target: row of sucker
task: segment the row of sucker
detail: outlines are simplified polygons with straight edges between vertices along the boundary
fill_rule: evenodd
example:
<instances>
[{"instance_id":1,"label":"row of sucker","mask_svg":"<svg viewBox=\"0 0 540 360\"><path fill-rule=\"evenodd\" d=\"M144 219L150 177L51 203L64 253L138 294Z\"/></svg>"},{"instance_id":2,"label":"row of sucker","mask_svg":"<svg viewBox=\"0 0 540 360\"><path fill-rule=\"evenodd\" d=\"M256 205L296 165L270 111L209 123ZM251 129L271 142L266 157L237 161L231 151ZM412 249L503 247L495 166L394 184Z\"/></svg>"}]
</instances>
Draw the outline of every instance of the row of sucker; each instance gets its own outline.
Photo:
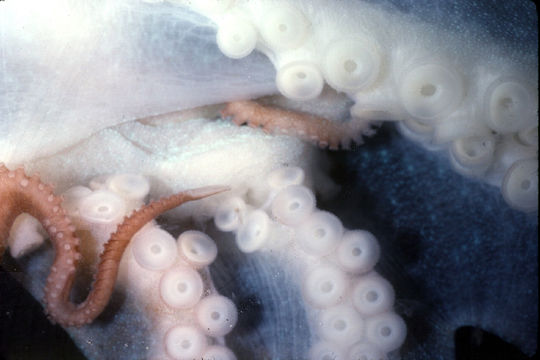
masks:
<instances>
[{"instance_id":1,"label":"row of sucker","mask_svg":"<svg viewBox=\"0 0 540 360\"><path fill-rule=\"evenodd\" d=\"M340 220L331 213L317 209L314 193L303 184L305 175L303 169L296 167L284 167L273 171L267 176L269 192L268 200L258 207L248 203L241 197L230 197L217 208L214 217L215 226L222 231L234 232L236 244L241 251L246 253L280 249L301 269L297 285L301 287L307 310L312 313L311 326L316 335L310 351L310 359L316 360L333 359L383 359L400 348L406 337L406 325L402 318L393 311L395 295L392 285L373 269L380 256L380 247L375 237L367 231L345 229ZM272 243L282 241L284 234L288 234L288 245ZM289 231L282 231L284 226Z\"/></svg>"},{"instance_id":2,"label":"row of sucker","mask_svg":"<svg viewBox=\"0 0 540 360\"><path fill-rule=\"evenodd\" d=\"M396 121L402 134L432 150L448 152L453 168L462 175L478 179L500 188L504 199L513 208L526 212L536 211L538 207L538 100L536 76L530 76L527 69L511 59L494 44L486 49L487 44L469 45L465 51L458 51L461 39L455 34L441 39L429 33L441 34L424 25L416 27L396 19L382 30L373 19L372 29L353 22L354 14L325 15L325 11L314 11L309 3L288 1L226 1L208 0L197 2L174 0L173 3L190 6L217 23L217 44L222 53L233 59L243 58L256 49L267 55L276 68L276 85L282 96L299 101L317 98L326 85L356 101L351 110L351 122L361 131L351 139L361 143L359 136L371 133L370 126L383 120ZM481 55L482 51L500 55L496 61ZM338 139L346 148L351 138L343 130L344 139ZM326 129L320 129L318 136L324 137ZM436 44L440 49L434 55L432 48ZM410 36L404 37L401 29L406 29ZM291 130L283 124L283 133ZM324 138L319 144L329 145ZM370 5L364 5L367 13Z\"/></svg>"},{"instance_id":3,"label":"row of sucker","mask_svg":"<svg viewBox=\"0 0 540 360\"><path fill-rule=\"evenodd\" d=\"M217 292L213 286L207 267L217 258L217 246L211 238L202 232L193 230L185 231L176 238L152 222L136 233L133 237L126 255L129 277L127 286L135 288L136 293L148 303L150 313L147 316L152 320L155 332L162 339L156 342L163 346L150 350L149 358L167 358L177 360L210 359L236 360L234 353L224 345L223 337L233 329L237 320L237 310L233 302ZM70 188L66 193L72 193L75 204L71 207L78 218L98 236L117 223L117 219L135 210L144 203L150 189L150 184L145 177L135 174L116 174L109 176L99 176L91 180L88 190L81 191L81 187ZM91 220L99 217L99 221Z\"/></svg>"}]
</instances>

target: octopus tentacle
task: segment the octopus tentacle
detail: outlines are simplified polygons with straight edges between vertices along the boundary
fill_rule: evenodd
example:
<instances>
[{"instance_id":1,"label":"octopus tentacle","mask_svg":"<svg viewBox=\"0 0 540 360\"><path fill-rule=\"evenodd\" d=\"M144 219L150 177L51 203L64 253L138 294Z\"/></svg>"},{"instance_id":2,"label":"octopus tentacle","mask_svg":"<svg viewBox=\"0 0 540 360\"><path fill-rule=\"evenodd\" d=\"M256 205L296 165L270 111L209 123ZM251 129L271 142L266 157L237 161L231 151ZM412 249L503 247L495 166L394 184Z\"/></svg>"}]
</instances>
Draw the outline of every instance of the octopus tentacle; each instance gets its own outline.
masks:
<instances>
[{"instance_id":1,"label":"octopus tentacle","mask_svg":"<svg viewBox=\"0 0 540 360\"><path fill-rule=\"evenodd\" d=\"M322 148L328 148L332 150L337 150L340 146L343 148L348 148L352 140L360 144L362 135L371 135L371 130L370 125L359 120L355 120L345 123L334 122L322 117L305 113L295 112L288 110L264 106L252 101L235 101L227 104L221 112L223 117L232 117L232 121L237 125L248 124L248 126L256 128L261 127L266 133L283 133L298 136L306 140L317 143Z\"/></svg>"},{"instance_id":2,"label":"octopus tentacle","mask_svg":"<svg viewBox=\"0 0 540 360\"><path fill-rule=\"evenodd\" d=\"M80 239L74 234L74 228L61 205L63 198L54 195L52 187L42 183L37 176L27 177L22 168L10 171L0 162L0 259L6 247L4 243L15 218L25 211L40 221L48 233L55 250L55 258L46 284L44 300L50 320L65 326L81 326L91 322L103 311L113 291L120 260L132 236L148 222L163 212L178 206L185 202L202 198L227 190L227 187L208 187L186 191L158 200L135 211L120 224L104 247L93 286L86 299L78 305L71 302L69 298L74 280L77 265L81 257L79 250Z\"/></svg>"}]
</instances>

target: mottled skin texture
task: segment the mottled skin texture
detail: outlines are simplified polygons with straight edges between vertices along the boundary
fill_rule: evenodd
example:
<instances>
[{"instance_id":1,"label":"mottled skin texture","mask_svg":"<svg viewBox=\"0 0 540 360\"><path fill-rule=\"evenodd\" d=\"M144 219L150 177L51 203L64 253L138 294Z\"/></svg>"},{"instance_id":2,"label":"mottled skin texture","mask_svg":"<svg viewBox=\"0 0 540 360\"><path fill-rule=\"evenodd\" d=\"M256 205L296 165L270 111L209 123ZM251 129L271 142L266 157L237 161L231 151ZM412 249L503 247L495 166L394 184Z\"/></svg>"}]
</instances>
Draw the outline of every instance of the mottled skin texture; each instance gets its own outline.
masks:
<instances>
[{"instance_id":1,"label":"mottled skin texture","mask_svg":"<svg viewBox=\"0 0 540 360\"><path fill-rule=\"evenodd\" d=\"M355 120L345 123L335 122L319 116L272 107L264 106L252 101L235 101L227 104L222 111L222 117L232 117L232 121L237 125L247 124L249 127L257 128L261 127L266 133L283 133L297 136L301 138L315 143L322 148L328 148L332 150L337 150L340 146L345 149L348 149L352 141L361 143L361 135L373 135L370 128L366 123Z\"/></svg>"},{"instance_id":2,"label":"mottled skin texture","mask_svg":"<svg viewBox=\"0 0 540 360\"><path fill-rule=\"evenodd\" d=\"M48 233L55 250L55 258L46 284L44 300L49 318L63 326L81 326L91 322L104 310L112 294L116 280L120 261L123 253L133 235L148 222L163 212L178 206L185 202L202 198L226 190L226 187L209 187L186 191L155 201L135 211L121 223L105 245L100 260L92 289L85 300L79 304L72 303L69 298L75 278L76 269L81 257L79 250L80 240L74 233L75 228L61 206L62 198L54 195L52 187L41 183L37 175L28 178L21 168L11 171L0 163L0 258L3 254L9 231L16 217L22 213L28 213L40 221Z\"/></svg>"}]
</instances>

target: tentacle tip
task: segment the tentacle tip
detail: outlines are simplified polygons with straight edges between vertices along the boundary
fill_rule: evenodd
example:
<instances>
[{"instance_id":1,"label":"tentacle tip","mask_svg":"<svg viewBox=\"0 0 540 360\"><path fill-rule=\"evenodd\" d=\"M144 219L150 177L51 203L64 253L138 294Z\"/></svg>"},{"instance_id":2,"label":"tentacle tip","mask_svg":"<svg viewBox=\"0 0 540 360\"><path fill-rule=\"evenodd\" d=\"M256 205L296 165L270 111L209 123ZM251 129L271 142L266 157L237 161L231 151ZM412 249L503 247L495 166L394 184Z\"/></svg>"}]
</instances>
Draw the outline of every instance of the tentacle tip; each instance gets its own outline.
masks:
<instances>
[{"instance_id":1,"label":"tentacle tip","mask_svg":"<svg viewBox=\"0 0 540 360\"><path fill-rule=\"evenodd\" d=\"M230 191L231 187L230 186L220 185L216 185L214 186L208 186L190 190L187 193L191 196L197 198L202 198L218 194L226 191Z\"/></svg>"}]
</instances>

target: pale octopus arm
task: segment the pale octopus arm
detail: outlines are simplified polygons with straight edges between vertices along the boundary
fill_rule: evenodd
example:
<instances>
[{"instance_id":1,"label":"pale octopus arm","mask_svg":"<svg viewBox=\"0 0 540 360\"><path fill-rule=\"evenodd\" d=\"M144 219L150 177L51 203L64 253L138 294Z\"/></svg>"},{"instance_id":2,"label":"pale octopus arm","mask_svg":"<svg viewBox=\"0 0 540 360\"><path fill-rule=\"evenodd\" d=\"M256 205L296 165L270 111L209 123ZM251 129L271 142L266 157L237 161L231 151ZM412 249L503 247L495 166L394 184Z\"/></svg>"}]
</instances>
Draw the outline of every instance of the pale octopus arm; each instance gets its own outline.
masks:
<instances>
[{"instance_id":1,"label":"pale octopus arm","mask_svg":"<svg viewBox=\"0 0 540 360\"><path fill-rule=\"evenodd\" d=\"M63 326L81 326L92 322L105 308L113 291L121 257L133 235L148 222L163 212L178 206L185 202L202 198L227 190L226 187L208 187L185 191L153 202L135 211L121 223L105 245L102 253L92 289L85 300L80 304L73 304L69 298L76 272L76 267L81 258L79 251L79 238L74 235L75 228L61 206L62 198L53 194L52 187L41 182L37 176L27 177L22 169L11 171L0 163L0 259L3 254L9 231L16 217L22 213L28 213L40 221L49 234L55 249L55 258L46 284L44 300L49 318Z\"/></svg>"}]
</instances>

